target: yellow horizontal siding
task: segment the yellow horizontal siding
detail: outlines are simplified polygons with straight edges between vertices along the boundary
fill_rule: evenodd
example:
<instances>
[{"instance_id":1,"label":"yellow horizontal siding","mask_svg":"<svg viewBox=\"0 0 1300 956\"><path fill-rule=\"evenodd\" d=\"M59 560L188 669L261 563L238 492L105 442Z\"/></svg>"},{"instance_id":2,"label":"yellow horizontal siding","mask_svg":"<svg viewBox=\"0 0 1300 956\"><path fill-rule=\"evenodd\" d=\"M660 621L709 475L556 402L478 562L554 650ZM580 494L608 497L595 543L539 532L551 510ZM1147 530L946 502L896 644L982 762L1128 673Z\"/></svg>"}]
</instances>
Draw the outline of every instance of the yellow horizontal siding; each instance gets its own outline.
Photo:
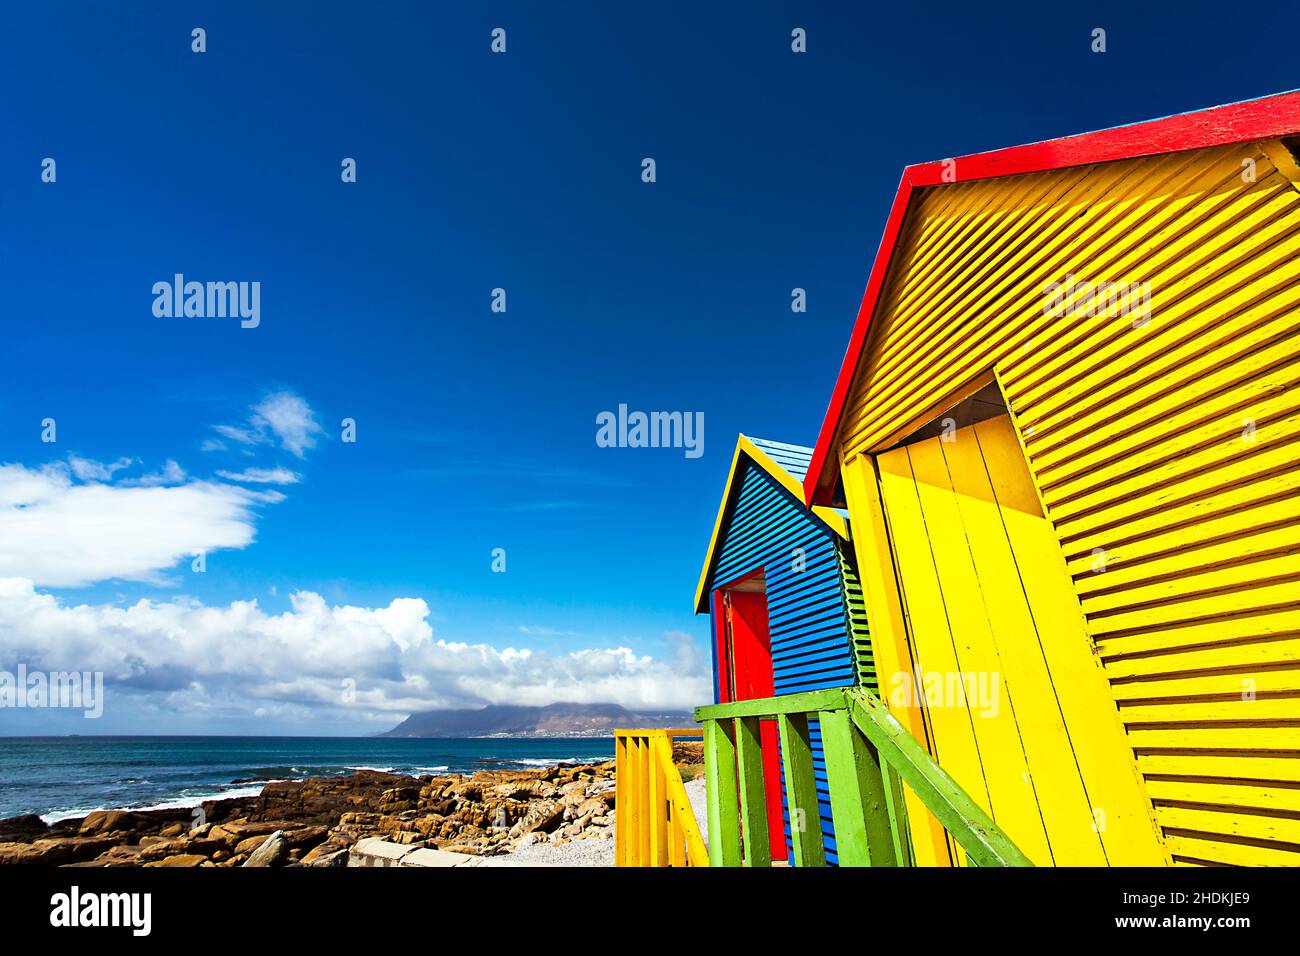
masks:
<instances>
[{"instance_id":1,"label":"yellow horizontal siding","mask_svg":"<svg viewBox=\"0 0 1300 956\"><path fill-rule=\"evenodd\" d=\"M944 412L994 373L1007 399L1047 516L1051 520L1174 862L1300 865L1300 340L1300 191L1268 155L1283 156L1277 143L1243 145L927 189L913 197L841 429L841 459L883 451ZM1072 275L1081 281L1149 284L1150 319L1135 327L1132 315L1047 315L1044 287ZM1242 181L1242 161L1255 160L1256 181Z\"/></svg>"},{"instance_id":2,"label":"yellow horizontal siding","mask_svg":"<svg viewBox=\"0 0 1300 956\"><path fill-rule=\"evenodd\" d=\"M1156 633L1130 636L1097 643L1111 681L1135 678L1185 676L1212 671L1243 672L1246 676L1268 667L1300 661L1300 638L1293 634L1246 639L1222 643L1202 644L1197 640L1201 634L1217 637L1252 629L1261 630L1267 626L1268 617L1251 615L1233 618L1230 628L1217 622L1207 625L1167 629ZM1163 644L1158 651L1143 652L1134 647L1134 642Z\"/></svg>"},{"instance_id":3,"label":"yellow horizontal siding","mask_svg":"<svg viewBox=\"0 0 1300 956\"><path fill-rule=\"evenodd\" d=\"M1291 786L1300 784L1300 761L1291 756L1277 756L1272 753L1246 752L1220 752L1212 748L1202 748L1199 752L1191 750L1172 752L1138 750L1138 763L1139 771L1149 775L1173 776L1205 780L1224 778L1257 782L1265 786L1275 782Z\"/></svg>"},{"instance_id":4,"label":"yellow horizontal siding","mask_svg":"<svg viewBox=\"0 0 1300 956\"><path fill-rule=\"evenodd\" d=\"M1170 804L1179 803L1238 807L1265 810L1300 812L1300 787L1294 788L1268 787L1243 784L1233 781L1207 781L1202 779L1156 778L1148 781L1148 792L1153 801Z\"/></svg>"},{"instance_id":5,"label":"yellow horizontal siding","mask_svg":"<svg viewBox=\"0 0 1300 956\"><path fill-rule=\"evenodd\" d=\"M1114 680L1111 687L1118 702L1152 701L1241 694L1248 691L1258 694L1300 691L1300 665L1293 663L1266 670L1254 667L1243 670L1222 667L1190 674L1156 675L1146 679Z\"/></svg>"},{"instance_id":6,"label":"yellow horizontal siding","mask_svg":"<svg viewBox=\"0 0 1300 956\"><path fill-rule=\"evenodd\" d=\"M1166 832L1166 842L1175 863L1190 863L1202 865L1269 866L1295 866L1295 849L1288 845L1273 846L1261 841L1233 841L1218 835L1176 830Z\"/></svg>"}]
</instances>

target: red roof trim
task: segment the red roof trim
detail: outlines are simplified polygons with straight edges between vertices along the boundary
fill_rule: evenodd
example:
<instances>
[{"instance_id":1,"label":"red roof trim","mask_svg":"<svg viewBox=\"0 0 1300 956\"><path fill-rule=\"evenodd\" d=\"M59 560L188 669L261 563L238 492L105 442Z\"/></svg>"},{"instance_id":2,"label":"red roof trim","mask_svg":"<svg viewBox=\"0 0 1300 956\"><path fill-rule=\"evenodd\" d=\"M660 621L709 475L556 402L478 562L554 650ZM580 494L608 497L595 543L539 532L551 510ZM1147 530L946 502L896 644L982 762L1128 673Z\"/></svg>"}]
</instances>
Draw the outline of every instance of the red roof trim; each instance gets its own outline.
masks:
<instances>
[{"instance_id":1,"label":"red roof trim","mask_svg":"<svg viewBox=\"0 0 1300 956\"><path fill-rule=\"evenodd\" d=\"M1136 124L961 157L952 166L943 161L907 166L892 205L845 355L817 441L804 485L805 500L810 504L828 504L837 476L831 454L877 303L914 188L942 185L946 167L953 182L965 182L1002 176L1030 173L1290 135L1300 131L1300 91L1295 91Z\"/></svg>"}]
</instances>

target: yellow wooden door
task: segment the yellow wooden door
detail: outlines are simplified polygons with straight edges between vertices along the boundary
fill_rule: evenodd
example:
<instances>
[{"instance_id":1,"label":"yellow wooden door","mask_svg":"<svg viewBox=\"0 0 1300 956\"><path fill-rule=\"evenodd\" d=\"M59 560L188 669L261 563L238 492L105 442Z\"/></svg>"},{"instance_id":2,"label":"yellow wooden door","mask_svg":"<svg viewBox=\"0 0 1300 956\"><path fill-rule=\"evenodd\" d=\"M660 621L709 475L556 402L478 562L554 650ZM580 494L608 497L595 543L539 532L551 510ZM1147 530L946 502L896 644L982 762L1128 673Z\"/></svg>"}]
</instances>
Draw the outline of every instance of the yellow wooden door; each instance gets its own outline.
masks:
<instances>
[{"instance_id":1,"label":"yellow wooden door","mask_svg":"<svg viewBox=\"0 0 1300 956\"><path fill-rule=\"evenodd\" d=\"M936 758L1036 863L1043 865L1160 865L1168 862L1133 758L1051 527L1045 520L1010 419L1002 415L939 437L909 443L877 456L881 493L913 655L911 680L881 690L888 697L910 692L920 701Z\"/></svg>"}]
</instances>

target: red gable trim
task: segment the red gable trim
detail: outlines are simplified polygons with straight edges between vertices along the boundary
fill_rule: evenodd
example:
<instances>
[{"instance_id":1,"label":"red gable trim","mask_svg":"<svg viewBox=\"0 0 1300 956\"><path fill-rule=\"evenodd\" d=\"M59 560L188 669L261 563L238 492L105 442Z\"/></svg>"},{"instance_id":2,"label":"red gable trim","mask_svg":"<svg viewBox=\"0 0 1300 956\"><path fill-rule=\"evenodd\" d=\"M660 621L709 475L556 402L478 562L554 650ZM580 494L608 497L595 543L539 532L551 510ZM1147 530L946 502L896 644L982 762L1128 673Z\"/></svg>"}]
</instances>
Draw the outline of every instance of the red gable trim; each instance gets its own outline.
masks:
<instances>
[{"instance_id":1,"label":"red gable trim","mask_svg":"<svg viewBox=\"0 0 1300 956\"><path fill-rule=\"evenodd\" d=\"M810 504L829 505L838 470L831 456L873 316L914 188L942 185L945 166L956 183L1064 168L1292 135L1300 130L1300 91L1294 91L1136 124L961 157L946 167L946 160L907 166L896 193L845 355L817 441L804 485L805 500Z\"/></svg>"}]
</instances>

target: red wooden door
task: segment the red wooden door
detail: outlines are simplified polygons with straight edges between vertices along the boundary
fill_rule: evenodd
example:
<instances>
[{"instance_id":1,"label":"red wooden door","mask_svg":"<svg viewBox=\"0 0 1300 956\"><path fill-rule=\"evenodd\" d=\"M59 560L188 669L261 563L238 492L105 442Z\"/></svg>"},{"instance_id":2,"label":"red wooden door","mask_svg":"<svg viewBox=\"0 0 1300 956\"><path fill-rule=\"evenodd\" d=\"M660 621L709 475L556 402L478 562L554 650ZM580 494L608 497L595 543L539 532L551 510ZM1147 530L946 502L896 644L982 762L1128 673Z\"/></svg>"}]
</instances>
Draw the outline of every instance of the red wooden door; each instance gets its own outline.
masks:
<instances>
[{"instance_id":1,"label":"red wooden door","mask_svg":"<svg viewBox=\"0 0 1300 956\"><path fill-rule=\"evenodd\" d=\"M775 695L766 596L762 591L728 590L715 594L715 606L723 611L719 616L718 693L720 702L769 698ZM764 720L760 730L771 854L775 860L787 859L778 742L778 732L775 720Z\"/></svg>"}]
</instances>

